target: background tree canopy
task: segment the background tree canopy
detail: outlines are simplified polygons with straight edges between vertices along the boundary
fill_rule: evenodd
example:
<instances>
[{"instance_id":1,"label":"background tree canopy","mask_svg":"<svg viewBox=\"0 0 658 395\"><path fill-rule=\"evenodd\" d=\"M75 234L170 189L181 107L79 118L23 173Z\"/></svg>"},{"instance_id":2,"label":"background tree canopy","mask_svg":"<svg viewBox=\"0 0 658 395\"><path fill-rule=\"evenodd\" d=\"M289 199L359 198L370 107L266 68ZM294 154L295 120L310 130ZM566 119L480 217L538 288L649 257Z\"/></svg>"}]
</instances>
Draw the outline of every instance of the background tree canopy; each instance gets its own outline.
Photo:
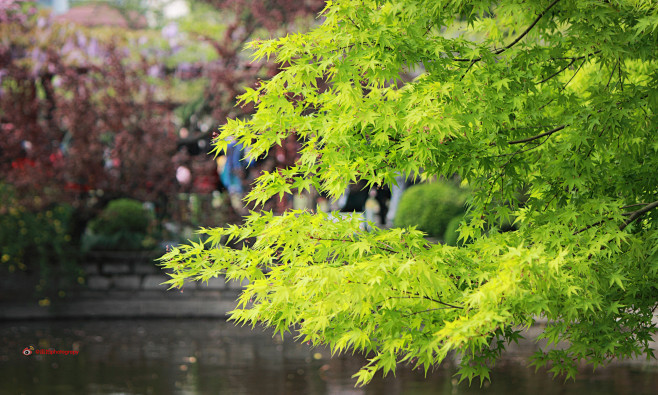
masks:
<instances>
[{"instance_id":1,"label":"background tree canopy","mask_svg":"<svg viewBox=\"0 0 658 395\"><path fill-rule=\"evenodd\" d=\"M274 57L284 70L241 96L242 103L257 108L252 118L229 120L215 141L217 151L225 150L229 135L249 148L248 157L260 156L294 132L304 140L301 157L293 168L262 175L247 200L260 204L270 197L314 187L336 198L349 184L363 179L370 185L392 183L398 173L426 178L457 176L473 190L460 234L473 242L460 248L428 243L415 228L361 231L359 218L338 221L321 212L252 213L242 226L203 230L209 240L174 249L161 259L172 270L171 286L181 286L186 278L206 280L220 273L250 282L231 318L240 323L264 323L284 333L293 327L303 341L329 345L334 352L349 350L369 352L373 359L356 375L366 384L380 368L385 374L403 362L428 369L454 351L461 353L461 377L487 379L488 369L503 349L540 316L548 322L540 337L565 346L544 348L533 361L573 378L579 361L599 365L614 357L653 356L648 344L657 329L652 319L658 298L658 147L655 137L658 102L658 7L652 1L510 1L355 1L329 1L321 15L322 24L308 33L249 43L257 59ZM497 233L495 225L513 220L517 231ZM245 240L244 249L224 248L225 241Z\"/></svg>"}]
</instances>

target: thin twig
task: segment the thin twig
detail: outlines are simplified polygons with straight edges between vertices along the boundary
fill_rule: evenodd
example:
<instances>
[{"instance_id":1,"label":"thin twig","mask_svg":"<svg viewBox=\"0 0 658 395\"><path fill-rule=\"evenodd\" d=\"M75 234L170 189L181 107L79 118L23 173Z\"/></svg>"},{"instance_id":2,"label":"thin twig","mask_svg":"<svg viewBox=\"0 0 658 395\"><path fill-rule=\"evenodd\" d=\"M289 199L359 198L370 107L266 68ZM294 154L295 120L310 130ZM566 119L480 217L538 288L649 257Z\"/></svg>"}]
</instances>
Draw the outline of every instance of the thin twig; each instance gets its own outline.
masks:
<instances>
[{"instance_id":1,"label":"thin twig","mask_svg":"<svg viewBox=\"0 0 658 395\"><path fill-rule=\"evenodd\" d=\"M616 65L612 67L611 73L609 77L608 81L606 85L606 90L609 87L610 83L615 72L617 67L617 64L614 64ZM619 63L619 60L616 62Z\"/></svg>"},{"instance_id":2,"label":"thin twig","mask_svg":"<svg viewBox=\"0 0 658 395\"><path fill-rule=\"evenodd\" d=\"M562 125L543 133L524 139L518 140L516 140L508 142L509 145L525 143L531 141L553 134L565 128L568 125Z\"/></svg>"},{"instance_id":3,"label":"thin twig","mask_svg":"<svg viewBox=\"0 0 658 395\"><path fill-rule=\"evenodd\" d=\"M406 291L398 290L394 288L391 288L395 291L398 291L406 294L410 294L412 297L416 298L420 298L432 301L436 303L442 304L442 305L457 309L463 309L463 307L450 304L427 296L415 294L416 293L410 293Z\"/></svg>"},{"instance_id":4,"label":"thin twig","mask_svg":"<svg viewBox=\"0 0 658 395\"><path fill-rule=\"evenodd\" d=\"M505 51L513 46L517 43L528 34L531 30L539 21L553 6L557 4L561 0L554 0L545 10L541 12L529 27L519 36L512 42L503 48L495 52L495 54L499 54Z\"/></svg>"},{"instance_id":5,"label":"thin twig","mask_svg":"<svg viewBox=\"0 0 658 395\"><path fill-rule=\"evenodd\" d=\"M422 313L429 312L437 310L441 310L449 308L447 307L441 307L439 308L434 308L418 311L402 315L402 317L406 317L417 314Z\"/></svg>"},{"instance_id":6,"label":"thin twig","mask_svg":"<svg viewBox=\"0 0 658 395\"><path fill-rule=\"evenodd\" d=\"M430 23L428 27L425 32L424 36L425 36L430 32L434 25L434 23Z\"/></svg>"},{"instance_id":7,"label":"thin twig","mask_svg":"<svg viewBox=\"0 0 658 395\"><path fill-rule=\"evenodd\" d=\"M540 81L536 84L540 84L544 83L558 75L568 68L572 66L576 61L576 60L574 57L568 65L546 78L541 81Z\"/></svg>"},{"instance_id":8,"label":"thin twig","mask_svg":"<svg viewBox=\"0 0 658 395\"><path fill-rule=\"evenodd\" d=\"M568 81L563 85L558 93L560 93L565 90L565 89L569 84L572 81L582 68L585 63L587 62L587 58L585 58L579 67ZM538 111L542 110L543 108L547 106L555 100L555 96L545 104L538 108L537 112Z\"/></svg>"},{"instance_id":9,"label":"thin twig","mask_svg":"<svg viewBox=\"0 0 658 395\"><path fill-rule=\"evenodd\" d=\"M582 56L576 57L558 57L552 58L550 59L557 60L573 60L571 59L579 60L584 59L588 57L592 56L601 52L601 50L597 50L597 51L592 52Z\"/></svg>"},{"instance_id":10,"label":"thin twig","mask_svg":"<svg viewBox=\"0 0 658 395\"><path fill-rule=\"evenodd\" d=\"M544 144L548 140L549 136L547 136L547 138L543 141L538 144L537 144L525 149L520 149L512 153L501 154L499 155L493 156L496 157L500 157L513 156L517 154L518 153L522 153L527 152L536 148ZM502 167L506 165L501 166Z\"/></svg>"},{"instance_id":11,"label":"thin twig","mask_svg":"<svg viewBox=\"0 0 658 395\"><path fill-rule=\"evenodd\" d=\"M361 30L360 26L355 23L353 19L349 16L347 16L347 17L355 27L359 30Z\"/></svg>"},{"instance_id":12,"label":"thin twig","mask_svg":"<svg viewBox=\"0 0 658 395\"><path fill-rule=\"evenodd\" d=\"M576 235L585 231L589 229L599 225L606 221L613 219L611 218L607 218L605 219L589 225L581 229L580 229L573 233L573 235Z\"/></svg>"},{"instance_id":13,"label":"thin twig","mask_svg":"<svg viewBox=\"0 0 658 395\"><path fill-rule=\"evenodd\" d=\"M377 303L374 305L378 305L382 303L386 300L395 299L423 299L427 300L444 305L446 308L463 309L463 307L458 306L454 305L444 302L426 296L422 296L414 294L409 295L411 296L391 296ZM395 289L391 290L397 291L399 291ZM440 309L438 308L437 308L433 310Z\"/></svg>"},{"instance_id":14,"label":"thin twig","mask_svg":"<svg viewBox=\"0 0 658 395\"><path fill-rule=\"evenodd\" d=\"M466 75L471 69L473 66L478 60L473 60L469 65L469 66L462 76L460 77L460 81L463 80L463 79Z\"/></svg>"},{"instance_id":15,"label":"thin twig","mask_svg":"<svg viewBox=\"0 0 658 395\"><path fill-rule=\"evenodd\" d=\"M351 239L347 239L327 238L323 238L311 236L309 235L309 239L321 241L334 241L346 243L353 243L357 242L357 240ZM389 246L383 242L381 243L385 246L374 244L371 245L375 248L377 248L394 254L400 252L394 250Z\"/></svg>"}]
</instances>

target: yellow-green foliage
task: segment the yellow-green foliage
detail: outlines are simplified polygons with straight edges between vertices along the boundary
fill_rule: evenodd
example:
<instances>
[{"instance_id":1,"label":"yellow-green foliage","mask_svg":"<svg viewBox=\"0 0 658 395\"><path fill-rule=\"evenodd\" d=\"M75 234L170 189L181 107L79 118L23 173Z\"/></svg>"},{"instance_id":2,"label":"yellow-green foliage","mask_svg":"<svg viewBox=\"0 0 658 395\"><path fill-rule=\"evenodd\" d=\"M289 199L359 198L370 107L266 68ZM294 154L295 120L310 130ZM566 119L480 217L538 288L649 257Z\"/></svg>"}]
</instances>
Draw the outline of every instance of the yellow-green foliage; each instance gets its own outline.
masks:
<instances>
[{"instance_id":1,"label":"yellow-green foliage","mask_svg":"<svg viewBox=\"0 0 658 395\"><path fill-rule=\"evenodd\" d=\"M652 355L650 339L657 332L653 314L658 298L658 89L658 7L653 1L523 0L348 0L327 2L322 24L308 33L250 43L257 59L270 58L282 63L283 71L240 97L242 102L256 105L252 118L228 120L215 142L218 153L226 148L230 136L246 146L248 158L255 159L295 133L304 143L295 167L262 175L246 199L257 205L275 196L313 187L337 198L351 182L363 180L369 185L391 184L398 174L419 174L426 179L457 176L470 186L469 206L460 237L473 242L457 247L427 243L419 231L401 228L363 232L359 218L343 219L311 212L252 213L241 226L203 230L209 240L176 248L161 259L174 287L183 285L185 279L206 280L224 273L230 278L250 281L231 317L239 323L263 323L283 332L294 329L304 341L328 345L334 352L357 351L371 354L370 363L355 375L366 384L377 371L392 372L400 361L428 370L452 352L459 352L462 378L489 378L489 369L506 346L539 316L549 322L537 337L561 346L539 350L533 363L573 378L581 361L599 365L612 359ZM518 231L493 232L490 224L502 224L513 219ZM458 21L466 21L468 31L458 36L445 34ZM240 251L223 246L226 240L252 240ZM483 38L471 40L473 29Z\"/></svg>"}]
</instances>

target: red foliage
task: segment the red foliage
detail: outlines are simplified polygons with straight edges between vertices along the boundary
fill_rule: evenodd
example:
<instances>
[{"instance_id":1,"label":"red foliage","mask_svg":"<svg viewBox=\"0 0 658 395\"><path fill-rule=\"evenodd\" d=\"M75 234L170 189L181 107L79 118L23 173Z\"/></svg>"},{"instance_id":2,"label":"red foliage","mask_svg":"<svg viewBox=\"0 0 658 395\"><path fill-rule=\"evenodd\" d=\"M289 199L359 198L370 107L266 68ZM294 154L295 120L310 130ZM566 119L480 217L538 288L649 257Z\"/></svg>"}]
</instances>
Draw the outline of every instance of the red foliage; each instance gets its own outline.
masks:
<instances>
[{"instance_id":1,"label":"red foliage","mask_svg":"<svg viewBox=\"0 0 658 395\"><path fill-rule=\"evenodd\" d=\"M115 40L105 43L79 32L52 25L44 17L2 27L15 30L0 42L0 120L2 135L0 143L0 182L12 184L23 204L37 208L56 202L68 202L80 210L93 209L99 198L89 195L89 191L102 191L102 202L122 195L143 200L153 199L159 195L172 193L176 188L174 174L176 165L172 159L177 150L177 142L169 103L155 99L156 88L145 77L149 64L143 60L129 60L128 51Z\"/></svg>"}]
</instances>

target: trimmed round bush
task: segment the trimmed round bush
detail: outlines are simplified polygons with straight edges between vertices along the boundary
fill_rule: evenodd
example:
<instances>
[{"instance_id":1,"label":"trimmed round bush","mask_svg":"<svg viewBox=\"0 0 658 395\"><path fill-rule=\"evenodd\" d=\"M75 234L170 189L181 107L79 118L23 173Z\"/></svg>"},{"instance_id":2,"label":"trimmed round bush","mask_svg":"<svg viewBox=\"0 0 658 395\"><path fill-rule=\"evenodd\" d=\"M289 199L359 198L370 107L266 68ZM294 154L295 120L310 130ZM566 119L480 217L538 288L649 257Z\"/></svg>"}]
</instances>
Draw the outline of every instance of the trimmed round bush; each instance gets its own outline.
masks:
<instances>
[{"instance_id":1,"label":"trimmed round bush","mask_svg":"<svg viewBox=\"0 0 658 395\"><path fill-rule=\"evenodd\" d=\"M89 223L90 234L87 235L85 242L87 249L113 249L124 250L141 249L145 248L144 243L151 218L149 211L144 208L141 202L132 199L122 198L110 202L100 215Z\"/></svg>"},{"instance_id":2,"label":"trimmed round bush","mask_svg":"<svg viewBox=\"0 0 658 395\"><path fill-rule=\"evenodd\" d=\"M90 223L91 230L97 234L112 234L123 231L146 233L150 220L149 212L144 208L142 203L133 199L123 198L111 201L98 217Z\"/></svg>"},{"instance_id":3,"label":"trimmed round bush","mask_svg":"<svg viewBox=\"0 0 658 395\"><path fill-rule=\"evenodd\" d=\"M433 237L443 237L450 221L455 217L464 213L465 193L452 183L442 181L416 185L406 190L401 199L395 216L394 225L398 227L416 226L420 230Z\"/></svg>"}]
</instances>

